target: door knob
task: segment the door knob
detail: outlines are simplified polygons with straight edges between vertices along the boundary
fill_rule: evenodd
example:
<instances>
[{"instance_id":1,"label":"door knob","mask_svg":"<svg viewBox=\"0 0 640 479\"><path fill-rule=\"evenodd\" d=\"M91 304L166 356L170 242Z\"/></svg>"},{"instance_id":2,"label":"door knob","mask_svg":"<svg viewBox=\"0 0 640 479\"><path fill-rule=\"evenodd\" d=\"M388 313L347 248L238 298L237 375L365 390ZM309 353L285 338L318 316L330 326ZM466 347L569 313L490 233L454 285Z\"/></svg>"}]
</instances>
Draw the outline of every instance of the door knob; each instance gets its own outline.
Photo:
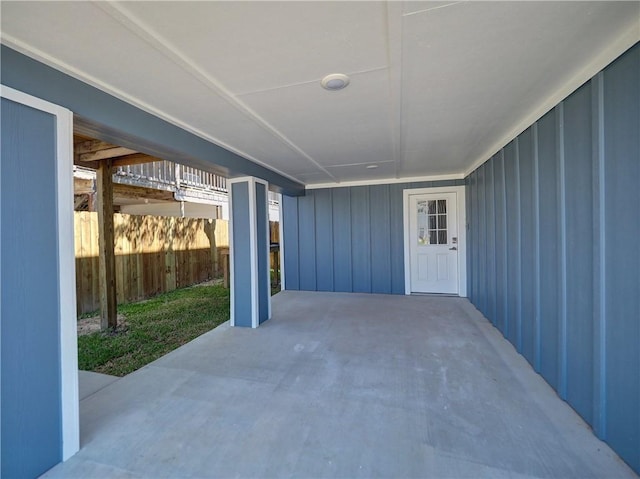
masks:
<instances>
[{"instance_id":1,"label":"door knob","mask_svg":"<svg viewBox=\"0 0 640 479\"><path fill-rule=\"evenodd\" d=\"M448 248L450 249L448 250L457 251L457 247L453 246L455 247Z\"/></svg>"}]
</instances>

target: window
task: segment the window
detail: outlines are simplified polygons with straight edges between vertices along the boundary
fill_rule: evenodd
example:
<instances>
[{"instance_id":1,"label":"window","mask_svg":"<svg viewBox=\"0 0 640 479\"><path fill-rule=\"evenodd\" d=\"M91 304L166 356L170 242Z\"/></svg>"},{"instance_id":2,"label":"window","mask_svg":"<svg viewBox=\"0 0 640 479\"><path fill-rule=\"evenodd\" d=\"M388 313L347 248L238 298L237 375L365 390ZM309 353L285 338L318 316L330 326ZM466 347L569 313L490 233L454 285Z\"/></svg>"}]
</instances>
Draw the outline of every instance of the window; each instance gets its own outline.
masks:
<instances>
[{"instance_id":1,"label":"window","mask_svg":"<svg viewBox=\"0 0 640 479\"><path fill-rule=\"evenodd\" d=\"M419 200L417 204L418 245L431 245L448 244L447 225L447 204L446 200Z\"/></svg>"}]
</instances>

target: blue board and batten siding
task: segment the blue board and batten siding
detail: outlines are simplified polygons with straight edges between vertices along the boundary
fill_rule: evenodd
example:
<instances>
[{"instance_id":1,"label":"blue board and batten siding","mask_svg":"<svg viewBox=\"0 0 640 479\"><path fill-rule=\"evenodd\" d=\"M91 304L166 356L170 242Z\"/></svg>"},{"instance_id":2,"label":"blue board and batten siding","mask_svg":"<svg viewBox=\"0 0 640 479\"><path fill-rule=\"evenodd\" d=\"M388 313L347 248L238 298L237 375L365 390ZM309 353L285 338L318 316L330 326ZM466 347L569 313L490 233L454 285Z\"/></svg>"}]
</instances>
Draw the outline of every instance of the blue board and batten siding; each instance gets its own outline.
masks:
<instances>
[{"instance_id":1,"label":"blue board and batten siding","mask_svg":"<svg viewBox=\"0 0 640 479\"><path fill-rule=\"evenodd\" d=\"M270 295L268 237L267 194L267 188L265 184L255 181L231 182L231 189L232 201L231 205L232 225L233 266L232 270L233 302L232 306L235 326L252 327L255 313L257 317L257 323L260 324L269 319L269 309ZM254 287L258 288L254 303Z\"/></svg>"},{"instance_id":2,"label":"blue board and batten siding","mask_svg":"<svg viewBox=\"0 0 640 479\"><path fill-rule=\"evenodd\" d=\"M407 189L464 185L464 180L441 181L333 188L308 190L304 197L283 196L283 229L285 249L284 267L286 289L297 290L405 294L404 273L403 192Z\"/></svg>"},{"instance_id":3,"label":"blue board and batten siding","mask_svg":"<svg viewBox=\"0 0 640 479\"><path fill-rule=\"evenodd\" d=\"M640 45L635 46L507 145L468 177L467 213L470 225L468 275L470 300L513 343L522 355L630 466L640 473L640 246L640 78Z\"/></svg>"},{"instance_id":4,"label":"blue board and batten siding","mask_svg":"<svg viewBox=\"0 0 640 479\"><path fill-rule=\"evenodd\" d=\"M1 276L0 281L1 315L1 397L2 411L1 434L1 477L37 477L62 460L61 363L59 342L58 237L56 192L56 119L53 115L1 98L2 134L0 165L0 234ZM30 192L28 199L24 192Z\"/></svg>"},{"instance_id":5,"label":"blue board and batten siding","mask_svg":"<svg viewBox=\"0 0 640 479\"><path fill-rule=\"evenodd\" d=\"M251 262L251 235L249 182L231 184L233 232L232 241L232 246L234 253L232 259L233 263L232 286L234 293L234 302L233 306L235 326L252 327L252 273L253 266Z\"/></svg>"}]
</instances>

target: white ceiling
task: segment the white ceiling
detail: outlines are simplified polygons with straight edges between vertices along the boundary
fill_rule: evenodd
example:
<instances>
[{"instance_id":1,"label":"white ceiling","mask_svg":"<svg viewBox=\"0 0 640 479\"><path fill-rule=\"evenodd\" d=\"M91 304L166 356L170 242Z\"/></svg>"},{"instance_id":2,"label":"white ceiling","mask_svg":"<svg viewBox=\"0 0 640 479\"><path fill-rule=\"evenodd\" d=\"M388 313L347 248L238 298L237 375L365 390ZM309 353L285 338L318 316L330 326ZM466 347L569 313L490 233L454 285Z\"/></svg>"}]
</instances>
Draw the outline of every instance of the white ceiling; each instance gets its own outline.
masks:
<instances>
[{"instance_id":1,"label":"white ceiling","mask_svg":"<svg viewBox=\"0 0 640 479\"><path fill-rule=\"evenodd\" d=\"M259 163L306 184L426 177L461 177L490 156L559 101L640 38L640 2L182 2L13 2L1 1L2 42ZM320 88L320 79L328 73L348 73L352 83L344 90L331 93Z\"/></svg>"}]
</instances>

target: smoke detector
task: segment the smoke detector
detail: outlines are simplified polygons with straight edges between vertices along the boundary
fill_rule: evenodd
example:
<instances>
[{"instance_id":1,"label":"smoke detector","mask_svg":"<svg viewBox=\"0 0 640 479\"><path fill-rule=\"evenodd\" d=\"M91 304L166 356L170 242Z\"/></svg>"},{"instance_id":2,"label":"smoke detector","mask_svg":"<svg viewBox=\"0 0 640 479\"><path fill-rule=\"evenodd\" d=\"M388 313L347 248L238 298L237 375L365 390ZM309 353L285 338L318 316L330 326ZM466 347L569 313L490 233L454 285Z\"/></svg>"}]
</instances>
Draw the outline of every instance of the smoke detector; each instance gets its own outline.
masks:
<instances>
[{"instance_id":1,"label":"smoke detector","mask_svg":"<svg viewBox=\"0 0 640 479\"><path fill-rule=\"evenodd\" d=\"M321 84L324 89L331 91L337 91L343 89L348 86L350 82L350 78L344 74L336 73L334 74L330 74L326 76L321 80Z\"/></svg>"}]
</instances>

